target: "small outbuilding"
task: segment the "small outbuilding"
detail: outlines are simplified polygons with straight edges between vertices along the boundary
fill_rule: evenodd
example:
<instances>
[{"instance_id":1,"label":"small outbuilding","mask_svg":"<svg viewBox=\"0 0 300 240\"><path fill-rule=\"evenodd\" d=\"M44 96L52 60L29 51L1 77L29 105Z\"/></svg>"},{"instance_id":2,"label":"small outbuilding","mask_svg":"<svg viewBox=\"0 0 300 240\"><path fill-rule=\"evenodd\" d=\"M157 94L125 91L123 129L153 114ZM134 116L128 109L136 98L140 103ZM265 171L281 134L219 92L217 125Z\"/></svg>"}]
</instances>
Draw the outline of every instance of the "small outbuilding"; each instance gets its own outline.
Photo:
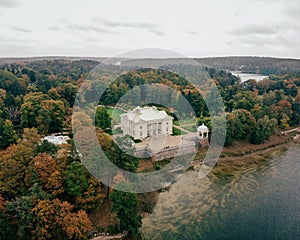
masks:
<instances>
[{"instance_id":1,"label":"small outbuilding","mask_svg":"<svg viewBox=\"0 0 300 240\"><path fill-rule=\"evenodd\" d=\"M209 130L207 126L205 126L202 122L202 126L201 124L197 129L197 138L199 139L199 143L201 147L205 147L209 146L208 136L209 132Z\"/></svg>"},{"instance_id":2,"label":"small outbuilding","mask_svg":"<svg viewBox=\"0 0 300 240\"><path fill-rule=\"evenodd\" d=\"M62 135L58 136L47 136L42 139L45 140L51 143L56 145L67 144L67 140L68 141L71 139L67 136L63 136Z\"/></svg>"},{"instance_id":3,"label":"small outbuilding","mask_svg":"<svg viewBox=\"0 0 300 240\"><path fill-rule=\"evenodd\" d=\"M197 128L197 134L200 139L204 139L208 138L208 136L209 130L207 126L205 126L202 122L202 125Z\"/></svg>"}]
</instances>

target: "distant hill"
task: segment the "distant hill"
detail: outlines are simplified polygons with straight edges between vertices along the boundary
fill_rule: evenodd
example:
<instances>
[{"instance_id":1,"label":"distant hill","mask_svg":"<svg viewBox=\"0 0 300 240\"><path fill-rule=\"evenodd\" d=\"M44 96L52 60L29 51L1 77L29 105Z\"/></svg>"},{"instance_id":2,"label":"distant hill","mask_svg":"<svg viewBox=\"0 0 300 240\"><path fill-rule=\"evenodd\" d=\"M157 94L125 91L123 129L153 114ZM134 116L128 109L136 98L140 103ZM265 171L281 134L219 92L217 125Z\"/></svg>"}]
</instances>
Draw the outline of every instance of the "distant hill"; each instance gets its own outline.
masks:
<instances>
[{"instance_id":1,"label":"distant hill","mask_svg":"<svg viewBox=\"0 0 300 240\"><path fill-rule=\"evenodd\" d=\"M300 72L300 59L287 59L264 57L217 57L215 58L198 58L196 59L201 65L218 69L229 70L234 71L239 70L244 72L253 73L260 73L266 75L282 73Z\"/></svg>"},{"instance_id":2,"label":"distant hill","mask_svg":"<svg viewBox=\"0 0 300 240\"><path fill-rule=\"evenodd\" d=\"M281 58L261 57L252 57L246 56L244 57L220 57L198 58L194 58L200 65L213 68L231 71L240 71L250 73L258 73L266 75L275 74L280 74L300 72L300 59L285 59ZM85 57L62 57L50 56L48 57L17 58L0 58L0 65L11 64L11 63L30 62L53 60L66 60L70 61L85 60L91 60L101 62L107 58ZM144 63L146 67L149 63L153 66L174 65L179 64L189 64L190 61L183 59L170 58L168 59L128 59L127 63L134 65ZM118 60L116 58L116 63Z\"/></svg>"}]
</instances>

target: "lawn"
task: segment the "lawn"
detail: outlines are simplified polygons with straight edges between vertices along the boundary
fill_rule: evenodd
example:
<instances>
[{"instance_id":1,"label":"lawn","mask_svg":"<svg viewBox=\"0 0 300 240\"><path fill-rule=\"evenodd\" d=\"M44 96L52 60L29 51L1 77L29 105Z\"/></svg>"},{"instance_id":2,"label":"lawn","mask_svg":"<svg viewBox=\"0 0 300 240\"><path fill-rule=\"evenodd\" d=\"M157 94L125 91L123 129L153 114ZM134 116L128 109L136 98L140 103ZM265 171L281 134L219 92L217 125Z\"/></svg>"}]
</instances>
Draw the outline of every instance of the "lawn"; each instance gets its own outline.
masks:
<instances>
[{"instance_id":1,"label":"lawn","mask_svg":"<svg viewBox=\"0 0 300 240\"><path fill-rule=\"evenodd\" d=\"M191 118L187 119L181 120L180 121L178 120L174 120L173 123L174 125L178 126L182 125L181 126L190 124L194 124L196 121L195 119Z\"/></svg>"},{"instance_id":2,"label":"lawn","mask_svg":"<svg viewBox=\"0 0 300 240\"><path fill-rule=\"evenodd\" d=\"M113 129L112 131L112 135L115 135L123 133L122 132L121 128L116 128L118 129Z\"/></svg>"},{"instance_id":3,"label":"lawn","mask_svg":"<svg viewBox=\"0 0 300 240\"><path fill-rule=\"evenodd\" d=\"M197 132L197 129L195 125L191 125L187 126L182 126L182 128L190 132L195 133Z\"/></svg>"},{"instance_id":4,"label":"lawn","mask_svg":"<svg viewBox=\"0 0 300 240\"><path fill-rule=\"evenodd\" d=\"M126 112L124 112L124 111L118 108L108 108L107 111L111 118L114 124L119 124L121 122L120 115Z\"/></svg>"},{"instance_id":5,"label":"lawn","mask_svg":"<svg viewBox=\"0 0 300 240\"><path fill-rule=\"evenodd\" d=\"M187 134L187 132L182 131L179 129L175 127L173 127L173 134L171 135L175 136Z\"/></svg>"}]
</instances>

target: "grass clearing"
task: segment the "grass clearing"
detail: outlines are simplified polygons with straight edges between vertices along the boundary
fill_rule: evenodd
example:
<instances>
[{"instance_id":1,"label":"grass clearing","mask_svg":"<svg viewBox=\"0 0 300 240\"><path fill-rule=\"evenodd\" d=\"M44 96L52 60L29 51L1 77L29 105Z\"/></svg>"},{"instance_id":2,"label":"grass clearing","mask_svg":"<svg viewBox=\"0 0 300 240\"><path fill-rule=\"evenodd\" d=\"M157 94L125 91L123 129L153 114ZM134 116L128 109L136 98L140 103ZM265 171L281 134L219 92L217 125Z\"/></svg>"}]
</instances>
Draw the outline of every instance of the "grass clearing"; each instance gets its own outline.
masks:
<instances>
[{"instance_id":1,"label":"grass clearing","mask_svg":"<svg viewBox=\"0 0 300 240\"><path fill-rule=\"evenodd\" d=\"M182 128L190 132L195 133L197 132L197 129L195 125L191 125L187 126L182 126Z\"/></svg>"},{"instance_id":2,"label":"grass clearing","mask_svg":"<svg viewBox=\"0 0 300 240\"><path fill-rule=\"evenodd\" d=\"M120 115L126 112L124 112L124 111L118 108L108 108L107 111L112 120L114 124L119 124L121 122L121 118Z\"/></svg>"},{"instance_id":3,"label":"grass clearing","mask_svg":"<svg viewBox=\"0 0 300 240\"><path fill-rule=\"evenodd\" d=\"M123 133L122 132L121 128L117 128L112 130L112 135L115 135Z\"/></svg>"},{"instance_id":4,"label":"grass clearing","mask_svg":"<svg viewBox=\"0 0 300 240\"><path fill-rule=\"evenodd\" d=\"M178 120L174 120L173 123L174 125L178 126L182 125L181 126L187 125L194 124L196 123L196 119L192 118L188 118L190 119Z\"/></svg>"},{"instance_id":5,"label":"grass clearing","mask_svg":"<svg viewBox=\"0 0 300 240\"><path fill-rule=\"evenodd\" d=\"M187 132L185 132L175 127L173 127L173 134L171 135L176 136L187 134Z\"/></svg>"}]
</instances>

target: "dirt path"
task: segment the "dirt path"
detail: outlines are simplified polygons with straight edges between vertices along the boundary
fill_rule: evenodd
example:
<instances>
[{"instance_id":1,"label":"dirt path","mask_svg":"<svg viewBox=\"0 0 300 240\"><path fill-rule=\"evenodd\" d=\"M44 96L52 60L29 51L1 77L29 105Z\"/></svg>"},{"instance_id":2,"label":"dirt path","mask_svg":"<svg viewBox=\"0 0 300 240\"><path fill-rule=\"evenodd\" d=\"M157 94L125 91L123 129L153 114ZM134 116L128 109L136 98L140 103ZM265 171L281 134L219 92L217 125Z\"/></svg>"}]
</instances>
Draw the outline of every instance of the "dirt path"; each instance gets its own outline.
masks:
<instances>
[{"instance_id":1,"label":"dirt path","mask_svg":"<svg viewBox=\"0 0 300 240\"><path fill-rule=\"evenodd\" d=\"M290 130L284 131L281 133L285 134L297 131L299 132L300 131L300 127L295 128Z\"/></svg>"},{"instance_id":2,"label":"dirt path","mask_svg":"<svg viewBox=\"0 0 300 240\"><path fill-rule=\"evenodd\" d=\"M94 240L112 240L123 239L126 235L126 233L121 233L123 234L119 234L107 236L99 236L91 239Z\"/></svg>"}]
</instances>

